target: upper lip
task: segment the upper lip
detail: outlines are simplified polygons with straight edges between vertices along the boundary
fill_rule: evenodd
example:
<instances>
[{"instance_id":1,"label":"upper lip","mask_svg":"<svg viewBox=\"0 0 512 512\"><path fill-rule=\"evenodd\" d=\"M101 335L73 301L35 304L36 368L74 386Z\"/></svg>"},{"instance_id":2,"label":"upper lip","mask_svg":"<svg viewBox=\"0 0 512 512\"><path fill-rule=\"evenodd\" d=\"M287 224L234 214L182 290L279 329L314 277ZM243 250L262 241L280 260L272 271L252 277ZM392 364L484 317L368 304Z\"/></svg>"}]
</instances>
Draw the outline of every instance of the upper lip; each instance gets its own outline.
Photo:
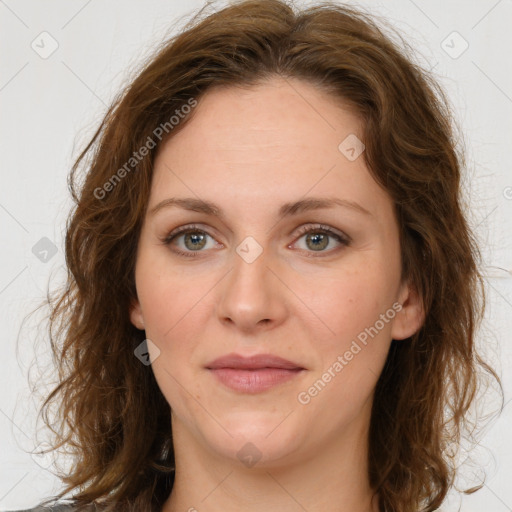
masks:
<instances>
[{"instance_id":1,"label":"upper lip","mask_svg":"<svg viewBox=\"0 0 512 512\"><path fill-rule=\"evenodd\" d=\"M260 354L249 356L243 356L235 353L231 353L216 359L207 364L205 368L212 369L224 368L247 369L277 368L293 370L305 368L293 362L271 354Z\"/></svg>"}]
</instances>

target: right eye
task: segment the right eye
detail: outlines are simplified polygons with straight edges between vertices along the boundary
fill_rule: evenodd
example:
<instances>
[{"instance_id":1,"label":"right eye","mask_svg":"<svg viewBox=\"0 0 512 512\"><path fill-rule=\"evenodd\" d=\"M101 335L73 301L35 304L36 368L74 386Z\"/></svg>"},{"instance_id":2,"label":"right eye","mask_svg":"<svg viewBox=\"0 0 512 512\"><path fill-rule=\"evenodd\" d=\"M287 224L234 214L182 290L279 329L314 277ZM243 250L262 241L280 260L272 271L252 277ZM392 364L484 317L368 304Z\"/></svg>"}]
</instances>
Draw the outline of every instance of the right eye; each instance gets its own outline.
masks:
<instances>
[{"instance_id":1,"label":"right eye","mask_svg":"<svg viewBox=\"0 0 512 512\"><path fill-rule=\"evenodd\" d=\"M207 246L207 241L208 237L213 239L209 234L195 225L187 225L174 230L165 237L163 241L165 245L173 246L172 250L181 255L188 257L196 257L198 252L205 252L201 250ZM173 243L181 238L183 245Z\"/></svg>"}]
</instances>

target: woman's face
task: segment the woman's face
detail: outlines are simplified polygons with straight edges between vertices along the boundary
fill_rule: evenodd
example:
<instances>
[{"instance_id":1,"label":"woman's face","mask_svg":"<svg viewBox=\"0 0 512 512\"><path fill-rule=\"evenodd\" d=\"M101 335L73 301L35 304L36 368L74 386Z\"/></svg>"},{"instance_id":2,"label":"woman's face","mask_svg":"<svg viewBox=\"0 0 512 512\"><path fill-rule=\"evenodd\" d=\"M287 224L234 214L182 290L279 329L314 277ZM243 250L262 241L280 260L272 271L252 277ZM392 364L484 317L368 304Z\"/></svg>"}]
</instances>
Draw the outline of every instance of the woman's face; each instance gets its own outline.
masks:
<instances>
[{"instance_id":1,"label":"woman's face","mask_svg":"<svg viewBox=\"0 0 512 512\"><path fill-rule=\"evenodd\" d=\"M404 339L418 330L421 319L417 297L400 278L401 263L398 230L390 197L371 177L364 162L360 120L321 91L302 81L277 79L249 89L228 88L209 91L200 101L189 124L161 147L156 159L148 210L140 237L136 267L137 300L131 311L132 323L146 332L156 381L171 407L173 434L211 455L268 465L298 462L329 450L367 432L374 390L392 339ZM289 360L294 368L261 369L270 361L249 364L251 370L229 361L212 370L214 359L231 354L247 356L266 354ZM164 243L169 234L181 227L189 229ZM182 202L152 209L171 198ZM211 212L200 201L215 205L218 215ZM316 209L322 200L333 203Z\"/></svg>"}]
</instances>

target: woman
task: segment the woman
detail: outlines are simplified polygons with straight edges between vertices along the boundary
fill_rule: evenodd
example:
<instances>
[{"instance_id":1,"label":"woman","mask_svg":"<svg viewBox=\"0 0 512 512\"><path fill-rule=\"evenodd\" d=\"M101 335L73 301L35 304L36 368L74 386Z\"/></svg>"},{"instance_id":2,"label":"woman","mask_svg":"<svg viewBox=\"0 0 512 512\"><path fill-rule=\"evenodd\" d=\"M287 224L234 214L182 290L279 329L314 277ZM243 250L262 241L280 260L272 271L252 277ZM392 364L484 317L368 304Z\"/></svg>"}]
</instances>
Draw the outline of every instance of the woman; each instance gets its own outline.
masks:
<instances>
[{"instance_id":1,"label":"woman","mask_svg":"<svg viewBox=\"0 0 512 512\"><path fill-rule=\"evenodd\" d=\"M228 511L294 510L407 511L434 511L440 507L453 483L456 464L454 451L469 420L468 411L484 371L500 380L475 350L475 333L484 311L479 253L461 206L460 181L463 159L454 146L449 109L440 88L365 15L353 8L325 3L298 12L280 0L251 0L234 4L195 23L163 47L110 109L99 129L74 166L71 177L76 205L65 236L69 283L52 304L52 348L59 359L62 379L43 405L45 413L54 402L59 406L54 448L71 445L77 464L62 479L67 486L58 497L79 488L67 510ZM78 191L76 170L94 148L94 154Z\"/></svg>"}]
</instances>

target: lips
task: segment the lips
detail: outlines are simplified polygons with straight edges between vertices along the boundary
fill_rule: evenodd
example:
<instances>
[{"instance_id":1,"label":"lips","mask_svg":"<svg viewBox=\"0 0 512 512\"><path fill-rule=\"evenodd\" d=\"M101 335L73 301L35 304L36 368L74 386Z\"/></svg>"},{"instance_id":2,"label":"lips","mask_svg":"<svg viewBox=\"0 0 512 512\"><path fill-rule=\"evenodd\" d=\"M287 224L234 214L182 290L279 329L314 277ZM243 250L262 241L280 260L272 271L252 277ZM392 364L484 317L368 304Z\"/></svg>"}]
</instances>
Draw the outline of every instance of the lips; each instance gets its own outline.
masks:
<instances>
[{"instance_id":1,"label":"lips","mask_svg":"<svg viewBox=\"0 0 512 512\"><path fill-rule=\"evenodd\" d=\"M237 392L253 394L262 392L291 380L304 372L306 370L296 363L270 354L261 354L248 357L244 357L237 354L228 354L217 359L205 366L217 380L225 386Z\"/></svg>"},{"instance_id":2,"label":"lips","mask_svg":"<svg viewBox=\"0 0 512 512\"><path fill-rule=\"evenodd\" d=\"M218 358L205 366L210 369L228 368L246 370L255 370L267 368L273 368L289 370L299 370L304 368L294 362L269 354L262 354L246 357L232 353Z\"/></svg>"}]
</instances>

